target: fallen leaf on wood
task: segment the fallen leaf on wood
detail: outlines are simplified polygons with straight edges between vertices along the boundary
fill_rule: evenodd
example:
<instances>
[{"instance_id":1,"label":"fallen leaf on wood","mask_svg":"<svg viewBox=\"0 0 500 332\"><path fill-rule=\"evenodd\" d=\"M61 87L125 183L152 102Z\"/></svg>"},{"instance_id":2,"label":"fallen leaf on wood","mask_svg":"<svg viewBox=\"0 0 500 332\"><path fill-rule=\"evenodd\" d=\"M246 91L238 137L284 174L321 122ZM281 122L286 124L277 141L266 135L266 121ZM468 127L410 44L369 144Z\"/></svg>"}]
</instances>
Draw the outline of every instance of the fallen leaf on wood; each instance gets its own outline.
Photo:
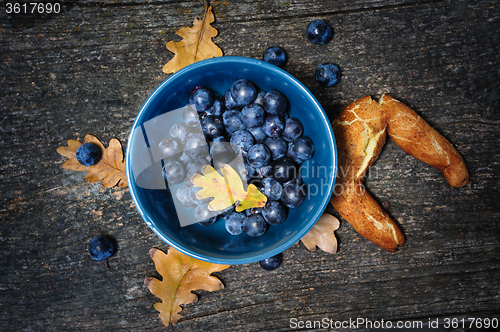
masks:
<instances>
[{"instance_id":1,"label":"fallen leaf on wood","mask_svg":"<svg viewBox=\"0 0 500 332\"><path fill-rule=\"evenodd\" d=\"M171 246L166 255L162 250L154 249L150 249L149 253L155 264L156 269L163 278L163 281L150 277L146 278L144 282L145 286L150 290L152 294L160 298L162 302L155 303L154 308L159 312L159 316L162 320L165 326L176 323L181 317L180 311L182 310L181 305L196 302L198 296L191 291L198 290L214 291L224 288L222 282L217 278L210 274L230 267L230 265L225 265L215 264L198 260L183 254Z\"/></svg>"},{"instance_id":2,"label":"fallen leaf on wood","mask_svg":"<svg viewBox=\"0 0 500 332\"><path fill-rule=\"evenodd\" d=\"M212 11L212 7L207 4L204 15L201 20L194 18L193 27L184 27L175 32L184 39L180 41L171 41L167 43L167 49L176 55L165 65L162 70L166 73L173 73L184 67L201 60L222 56L222 50L213 42L212 38L218 35L218 31L210 25L215 19Z\"/></svg>"},{"instance_id":3,"label":"fallen leaf on wood","mask_svg":"<svg viewBox=\"0 0 500 332\"><path fill-rule=\"evenodd\" d=\"M301 240L307 248L311 251L315 251L317 246L324 251L333 254L337 252L337 240L335 236L334 231L338 229L340 225L339 220L331 214L323 213L316 223L311 229Z\"/></svg>"},{"instance_id":4,"label":"fallen leaf on wood","mask_svg":"<svg viewBox=\"0 0 500 332\"><path fill-rule=\"evenodd\" d=\"M211 165L206 165L201 169L202 174L195 174L191 177L191 181L194 187L203 187L197 193L197 198L201 200L212 197L214 198L209 204L208 209L211 211L220 211L233 205L236 204L235 210L238 212L255 207L264 207L267 201L267 197L259 191L257 187L252 184L248 185L247 191L244 190L241 178L235 170L228 164L221 165L221 176Z\"/></svg>"},{"instance_id":5,"label":"fallen leaf on wood","mask_svg":"<svg viewBox=\"0 0 500 332\"><path fill-rule=\"evenodd\" d=\"M102 186L106 188L112 187L118 184L119 187L127 187L128 185L126 177L126 172L122 146L119 140L114 138L110 140L108 148L105 148L99 139L92 135L86 135L84 139L85 143L92 143L98 146L102 152L102 158L97 164L90 166L85 166L79 163L76 157L76 151L83 144L77 140L68 140L68 146L62 146L57 149L58 153L70 159L61 166L65 169L77 171L87 171L88 173L85 178L87 181L93 182L102 181Z\"/></svg>"}]
</instances>

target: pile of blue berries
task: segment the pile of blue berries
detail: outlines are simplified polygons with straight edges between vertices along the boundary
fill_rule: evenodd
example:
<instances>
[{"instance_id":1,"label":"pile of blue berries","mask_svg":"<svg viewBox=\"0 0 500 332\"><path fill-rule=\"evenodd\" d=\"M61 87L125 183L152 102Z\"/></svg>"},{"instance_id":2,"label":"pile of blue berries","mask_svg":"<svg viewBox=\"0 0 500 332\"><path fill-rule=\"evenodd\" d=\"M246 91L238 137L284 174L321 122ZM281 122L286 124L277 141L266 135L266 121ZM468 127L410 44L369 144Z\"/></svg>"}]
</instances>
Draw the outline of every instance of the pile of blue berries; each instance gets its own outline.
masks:
<instances>
[{"instance_id":1,"label":"pile of blue berries","mask_svg":"<svg viewBox=\"0 0 500 332\"><path fill-rule=\"evenodd\" d=\"M246 79L239 79L233 83L223 96L215 93L204 87L199 87L190 93L189 107L183 110L183 122L173 125L170 130L170 137L159 143L158 148L160 155L166 162L163 168L163 176L172 184L183 184L176 191L175 196L178 204L185 208L195 208L195 218L198 223L205 226L213 224L219 217L225 219L226 230L233 235L245 233L251 236L259 236L265 233L269 225L277 225L285 221L289 208L299 207L306 197L306 188L299 173L299 165L314 155L314 143L303 135L303 126L299 120L288 115L289 103L285 95L278 91L263 91ZM268 199L265 207L248 209L242 212L234 212L234 206L224 211L213 212L207 208L211 198L200 200L195 195L202 188L194 187L190 180L194 173L201 173L201 168L209 163L218 171L222 164L229 164L239 156L243 157L243 162L237 171L243 181L255 184Z\"/></svg>"}]
</instances>

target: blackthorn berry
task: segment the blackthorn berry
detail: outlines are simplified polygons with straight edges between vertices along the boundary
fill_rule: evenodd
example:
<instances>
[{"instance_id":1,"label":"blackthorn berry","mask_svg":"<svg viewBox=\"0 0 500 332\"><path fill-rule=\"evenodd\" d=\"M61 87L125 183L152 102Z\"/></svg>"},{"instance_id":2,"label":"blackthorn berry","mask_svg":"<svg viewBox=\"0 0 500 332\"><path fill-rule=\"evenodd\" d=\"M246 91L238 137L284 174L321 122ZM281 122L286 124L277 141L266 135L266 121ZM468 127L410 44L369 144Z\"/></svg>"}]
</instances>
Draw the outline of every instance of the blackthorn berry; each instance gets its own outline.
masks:
<instances>
[{"instance_id":1,"label":"blackthorn berry","mask_svg":"<svg viewBox=\"0 0 500 332\"><path fill-rule=\"evenodd\" d=\"M100 148L96 145L92 143L87 143L83 144L77 149L76 154L76 158L79 163L85 166L90 166L94 165L101 159L102 155Z\"/></svg>"},{"instance_id":2,"label":"blackthorn berry","mask_svg":"<svg viewBox=\"0 0 500 332\"><path fill-rule=\"evenodd\" d=\"M332 31L330 26L323 20L313 20L308 26L307 29L307 36L309 40L313 43L322 45L326 43L331 39L332 35Z\"/></svg>"}]
</instances>

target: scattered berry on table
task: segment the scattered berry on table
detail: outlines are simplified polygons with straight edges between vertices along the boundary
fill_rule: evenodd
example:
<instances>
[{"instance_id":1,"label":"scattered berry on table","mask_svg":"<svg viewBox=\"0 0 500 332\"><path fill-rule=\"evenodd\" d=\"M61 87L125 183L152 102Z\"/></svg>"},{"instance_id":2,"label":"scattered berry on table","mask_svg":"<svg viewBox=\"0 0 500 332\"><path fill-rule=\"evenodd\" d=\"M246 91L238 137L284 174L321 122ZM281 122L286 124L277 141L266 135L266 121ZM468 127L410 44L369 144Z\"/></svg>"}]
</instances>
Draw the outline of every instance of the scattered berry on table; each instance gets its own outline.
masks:
<instances>
[{"instance_id":1,"label":"scattered berry on table","mask_svg":"<svg viewBox=\"0 0 500 332\"><path fill-rule=\"evenodd\" d=\"M311 22L308 26L306 31L307 37L312 43L322 45L327 43L331 39L332 35L332 31L330 26L323 20L318 19Z\"/></svg>"},{"instance_id":2,"label":"scattered berry on table","mask_svg":"<svg viewBox=\"0 0 500 332\"><path fill-rule=\"evenodd\" d=\"M83 144L77 149L76 154L76 158L79 163L85 166L90 166L94 165L99 162L102 156L102 152L100 148L96 145L92 143L86 143L84 144Z\"/></svg>"},{"instance_id":3,"label":"scattered berry on table","mask_svg":"<svg viewBox=\"0 0 500 332\"><path fill-rule=\"evenodd\" d=\"M109 268L106 259L114 254L116 249L114 243L112 239L106 236L98 236L91 239L91 240L88 246L88 250L91 257L95 260L103 260L109 270Z\"/></svg>"},{"instance_id":4,"label":"scattered berry on table","mask_svg":"<svg viewBox=\"0 0 500 332\"><path fill-rule=\"evenodd\" d=\"M285 63L286 59L286 55L283 49L279 47L275 46L269 48L264 51L263 58L264 61L276 66L280 67L281 66Z\"/></svg>"},{"instance_id":5,"label":"scattered berry on table","mask_svg":"<svg viewBox=\"0 0 500 332\"><path fill-rule=\"evenodd\" d=\"M212 106L214 99L212 94L208 89L199 87L201 88L196 88L191 94L190 99L190 103L195 105L197 112L204 112L208 110Z\"/></svg>"},{"instance_id":6,"label":"scattered berry on table","mask_svg":"<svg viewBox=\"0 0 500 332\"><path fill-rule=\"evenodd\" d=\"M261 267L262 268L269 271L273 270L277 268L281 265L283 258L282 252L278 254L260 261L259 263Z\"/></svg>"},{"instance_id":7,"label":"scattered berry on table","mask_svg":"<svg viewBox=\"0 0 500 332\"><path fill-rule=\"evenodd\" d=\"M314 72L315 79L321 86L329 87L337 83L340 76L340 71L337 66L330 63L323 63L318 65Z\"/></svg>"}]
</instances>

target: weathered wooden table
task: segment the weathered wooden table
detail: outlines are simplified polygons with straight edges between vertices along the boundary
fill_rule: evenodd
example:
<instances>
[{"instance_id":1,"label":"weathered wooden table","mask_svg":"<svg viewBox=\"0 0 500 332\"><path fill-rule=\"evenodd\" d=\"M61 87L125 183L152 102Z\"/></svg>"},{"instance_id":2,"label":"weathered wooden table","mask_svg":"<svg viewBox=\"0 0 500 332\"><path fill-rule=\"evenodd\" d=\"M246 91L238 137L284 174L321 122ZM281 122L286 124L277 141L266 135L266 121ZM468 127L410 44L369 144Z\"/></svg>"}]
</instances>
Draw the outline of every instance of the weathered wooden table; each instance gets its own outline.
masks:
<instances>
[{"instance_id":1,"label":"weathered wooden table","mask_svg":"<svg viewBox=\"0 0 500 332\"><path fill-rule=\"evenodd\" d=\"M344 219L337 233L340 245L337 255L309 251L300 243L285 251L283 266L267 273L256 264L234 266L217 274L226 288L215 292L199 292L199 302L185 306L175 331L282 331L308 327L307 322L328 320L330 327L361 318L377 322L425 322L455 317L462 327L462 318L500 318L500 126L500 6L494 1L431 1L397 0L347 1L256 0L252 1L212 1L219 35L214 39L227 55L261 58L266 47L278 45L285 49L289 59L284 68L310 88L332 120L347 104L367 94L377 98L386 91L407 104L454 144L468 165L471 182L464 188L451 188L438 171L407 155L389 139L365 184L377 200L390 202L389 214L401 225L408 242L392 255L360 237ZM83 173L60 168L65 159L55 151L69 139L81 139L91 132L106 142L114 136L125 144L137 111L155 87L168 77L160 69L173 56L165 47L166 42L179 39L175 31L203 13L204 1L100 1L62 2L60 13L45 15L7 13L6 1L1 6L0 76L1 120L0 327L0 331L126 331L165 330L152 304L158 301L142 284L145 277L158 275L147 252L152 246L165 250L169 248L145 225L132 202L128 189L105 189L98 183L85 182ZM110 269L90 258L86 249L90 239L99 234L109 234L118 241L118 252L109 259ZM333 40L325 46L312 45L304 35L307 24L318 17L328 21L334 30ZM341 82L330 88L322 88L314 81L313 70L323 61L338 64L342 71Z\"/></svg>"}]
</instances>

